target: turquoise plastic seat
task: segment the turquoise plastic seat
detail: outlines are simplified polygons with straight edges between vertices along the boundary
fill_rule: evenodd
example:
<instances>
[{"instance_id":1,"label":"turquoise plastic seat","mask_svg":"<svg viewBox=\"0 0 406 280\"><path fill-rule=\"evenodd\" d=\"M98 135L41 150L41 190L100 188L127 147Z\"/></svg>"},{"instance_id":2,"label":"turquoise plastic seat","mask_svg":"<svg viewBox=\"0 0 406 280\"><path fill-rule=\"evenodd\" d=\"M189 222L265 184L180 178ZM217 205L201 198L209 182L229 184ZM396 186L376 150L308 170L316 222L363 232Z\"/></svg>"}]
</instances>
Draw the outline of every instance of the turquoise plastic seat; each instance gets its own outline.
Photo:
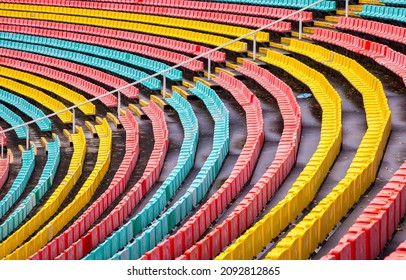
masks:
<instances>
[{"instance_id":1,"label":"turquoise plastic seat","mask_svg":"<svg viewBox=\"0 0 406 280\"><path fill-rule=\"evenodd\" d=\"M37 119L43 117L45 117L45 114L39 109L24 99L9 92L0 89L0 100L13 106L28 116L32 119ZM44 132L48 132L51 131L51 121L47 118L36 122L36 123L40 130Z\"/></svg>"},{"instance_id":2,"label":"turquoise plastic seat","mask_svg":"<svg viewBox=\"0 0 406 280\"><path fill-rule=\"evenodd\" d=\"M26 186L28 181L31 176L35 166L35 162L34 145L31 145L30 149L23 151L22 158L22 166L19 172L10 189L0 202L0 217L3 217L6 212L10 209L19 198L24 190Z\"/></svg>"},{"instance_id":3,"label":"turquoise plastic seat","mask_svg":"<svg viewBox=\"0 0 406 280\"><path fill-rule=\"evenodd\" d=\"M88 255L83 259L106 259L112 256L122 248L137 234L138 234L160 214L164 209L167 203L173 196L182 183L193 166L198 142L198 122L190 104L176 92L173 92L172 97L165 100L177 111L184 130L184 139L181 148L176 166L171 172L144 208L133 218L119 229L128 233L125 237L119 235L118 231L112 234L112 238L106 240L95 249L94 252ZM158 236L164 236L168 232L160 226L158 231L154 226L149 228L145 238L138 239L143 250L148 249L151 245L155 243L155 233L153 234L154 238L151 239L152 232L157 232ZM105 247L119 247L111 253ZM129 233L128 228L132 229Z\"/></svg>"},{"instance_id":4,"label":"turquoise plastic seat","mask_svg":"<svg viewBox=\"0 0 406 280\"><path fill-rule=\"evenodd\" d=\"M148 77L147 73L138 70L113 61L89 55L67 50L63 50L45 46L48 40L41 41L42 45L31 44L34 40L37 44L40 37L39 37L7 32L0 32L0 47L41 54L88 65L110 71L115 73L118 75L127 77L136 81ZM161 81L155 78L151 78L142 82L143 85L152 90L160 90L161 86ZM73 43L71 46L77 49L77 43Z\"/></svg>"},{"instance_id":5,"label":"turquoise plastic seat","mask_svg":"<svg viewBox=\"0 0 406 280\"><path fill-rule=\"evenodd\" d=\"M375 18L383 20L389 20L402 22L406 22L406 8L396 7L385 6L367 5L363 5L363 11L356 13L363 17Z\"/></svg>"},{"instance_id":6,"label":"turquoise plastic seat","mask_svg":"<svg viewBox=\"0 0 406 280\"><path fill-rule=\"evenodd\" d=\"M24 124L24 121L16 114L12 111L6 107L4 105L0 104L0 118L1 118L8 123L12 127ZM27 135L27 132L26 127L22 126L24 127L19 127L15 129L15 133L16 133L18 138L21 139L26 139Z\"/></svg>"},{"instance_id":7,"label":"turquoise plastic seat","mask_svg":"<svg viewBox=\"0 0 406 280\"><path fill-rule=\"evenodd\" d=\"M6 237L21 224L31 211L38 203L51 186L55 177L57 169L59 165L60 161L60 144L58 136L56 136L55 141L47 143L48 153L48 158L41 175L37 185L34 188L24 199L15 211L11 213L4 223L0 225L0 241Z\"/></svg>"}]
</instances>

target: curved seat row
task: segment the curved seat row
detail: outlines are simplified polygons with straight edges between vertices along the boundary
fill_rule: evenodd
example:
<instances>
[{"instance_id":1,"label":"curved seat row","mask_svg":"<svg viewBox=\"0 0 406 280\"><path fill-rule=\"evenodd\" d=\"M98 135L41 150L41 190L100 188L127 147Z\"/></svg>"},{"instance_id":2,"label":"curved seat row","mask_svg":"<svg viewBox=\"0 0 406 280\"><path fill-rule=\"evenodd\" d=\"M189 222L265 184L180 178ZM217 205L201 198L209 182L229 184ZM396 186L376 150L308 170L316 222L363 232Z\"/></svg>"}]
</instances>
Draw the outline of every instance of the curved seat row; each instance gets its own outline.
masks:
<instances>
[{"instance_id":1,"label":"curved seat row","mask_svg":"<svg viewBox=\"0 0 406 280\"><path fill-rule=\"evenodd\" d=\"M151 100L148 107L142 108L152 122L155 144L149 160L143 174L139 180L127 193L118 204L104 219L87 231L85 235L80 238L80 234L71 238L67 235L60 235L58 238L63 245L56 246L46 246L30 258L35 259L66 259L79 259L88 253L108 236L123 222L151 187L158 179L161 172L168 147L168 131L163 111ZM96 213L98 207L94 207L89 210L90 215L100 216L100 213ZM104 205L99 207L107 207L108 195L102 200Z\"/></svg>"},{"instance_id":2,"label":"curved seat row","mask_svg":"<svg viewBox=\"0 0 406 280\"><path fill-rule=\"evenodd\" d=\"M164 64L125 52L118 51L93 45L84 44L80 43L46 37L34 36L16 33L0 32L0 38L10 40L18 41L38 45L51 46L55 51L55 48L64 49L59 51L65 52L64 58L69 54L76 54L79 58L81 53L87 54L88 55L102 57L100 60L112 64L111 60L115 60L121 63L127 63L134 66L158 72L170 67ZM168 78L172 80L182 80L182 72L174 68L167 73ZM136 80L144 78L148 76L145 72L131 68L130 68L136 78ZM153 90L159 88L159 83L152 84L148 79L144 84ZM124 65L118 64L120 68ZM154 81L157 79L152 79L150 80Z\"/></svg>"},{"instance_id":3,"label":"curved seat row","mask_svg":"<svg viewBox=\"0 0 406 280\"><path fill-rule=\"evenodd\" d=\"M76 241L79 240L79 244L82 248L83 239L79 239L82 236L90 229L95 222L105 211L118 196L122 194L129 180L137 162L139 153L139 135L138 124L135 120L134 116L127 110L124 116L119 117L120 122L125 130L126 136L126 142L125 140L126 150L123 159L106 191L101 194L95 202L87 208L85 212L76 219L71 226L54 238L50 244L48 244L41 249L38 254L40 259L45 256L49 259L53 259L66 249L67 249L65 253L71 258L80 257L71 250L71 244ZM117 215L124 216L127 214L120 213L126 209L121 209L121 211L112 211L111 214L114 218ZM59 244L58 247L53 247L52 244ZM86 246L81 252L87 252Z\"/></svg>"},{"instance_id":4,"label":"curved seat row","mask_svg":"<svg viewBox=\"0 0 406 280\"><path fill-rule=\"evenodd\" d=\"M176 64L191 59L189 57L158 48L148 46L141 44L133 43L115 39L96 36L88 34L80 34L68 31L46 30L42 28L29 27L25 26L14 26L6 25L1 27L1 31L20 33L39 36L45 38L53 38L64 39L61 41L57 40L53 45L62 48L70 49L68 45L75 41L87 44L79 45L79 51L83 53L88 53L128 63L138 67L155 72L162 71L170 66L157 61L130 54L129 52L136 53ZM203 71L203 62L196 60L185 65L185 68L194 71ZM182 80L182 72L176 69L174 69L167 72L167 77L172 80L177 81ZM114 49L125 51L125 53L116 51ZM92 45L99 45L103 47L96 47ZM122 59L125 55L125 60ZM95 50L90 48L97 48Z\"/></svg>"},{"instance_id":5,"label":"curved seat row","mask_svg":"<svg viewBox=\"0 0 406 280\"><path fill-rule=\"evenodd\" d=\"M299 9L303 8L315 2L316 1L310 0L220 0L217 2L238 3L257 5L270 6L290 8ZM324 1L312 7L311 10L326 11L336 11L336 1Z\"/></svg>"},{"instance_id":6,"label":"curved seat row","mask_svg":"<svg viewBox=\"0 0 406 280\"><path fill-rule=\"evenodd\" d=\"M39 203L42 198L52 185L60 162L60 144L58 136L56 136L55 141L47 143L47 152L48 156L47 161L44 167L41 175L37 184L34 188L24 199L21 203L7 218L0 226L0 241L4 240L8 235L18 227L29 214L34 207Z\"/></svg>"},{"instance_id":7,"label":"curved seat row","mask_svg":"<svg viewBox=\"0 0 406 280\"><path fill-rule=\"evenodd\" d=\"M394 7L386 6L368 5L364 5L362 6L362 10L361 12L357 12L357 14L363 17L372 18L374 18L380 20L386 20L402 22L406 22L406 8Z\"/></svg>"},{"instance_id":8,"label":"curved seat row","mask_svg":"<svg viewBox=\"0 0 406 280\"><path fill-rule=\"evenodd\" d=\"M313 93L315 97L322 109L322 120L320 138L319 143L316 150L284 198L261 219L258 221L243 234L238 237L227 249L217 256L216 259L251 259L257 256L270 241L279 235L279 233L291 223L312 200L322 183L340 150L342 139L341 104L341 100L338 94L324 76L315 70L292 58L274 51L268 50L266 56L260 58L261 60L284 70L294 77L308 86Z\"/></svg>"},{"instance_id":9,"label":"curved seat row","mask_svg":"<svg viewBox=\"0 0 406 280\"><path fill-rule=\"evenodd\" d=\"M104 242L88 255L85 259L92 259L107 258L108 256L102 257L101 252L111 246L112 251L110 256L126 245L132 238L138 234L154 220L164 210L167 203L173 196L193 167L197 147L199 131L197 119L190 104L178 94L174 92L171 97L165 99L177 112L181 121L184 131L184 138L176 165L172 170L165 180L145 206L127 223L115 232ZM128 225L132 225L129 229ZM162 234L165 235L164 231Z\"/></svg>"},{"instance_id":10,"label":"curved seat row","mask_svg":"<svg viewBox=\"0 0 406 280\"><path fill-rule=\"evenodd\" d=\"M406 85L406 55L396 51L386 45L381 44L364 39L348 34L315 27L313 35L309 36L310 39L336 45L349 50L355 53L364 55L371 58L381 65L392 71L400 77Z\"/></svg>"},{"instance_id":11,"label":"curved seat row","mask_svg":"<svg viewBox=\"0 0 406 280\"><path fill-rule=\"evenodd\" d=\"M212 46L219 46L229 42L231 40L223 36L213 35L207 33L203 33L182 29L175 27L167 27L141 23L126 21L120 21L113 18L109 19L103 18L89 17L77 15L52 14L48 13L35 13L24 11L19 11L3 10L0 4L0 17L11 17L25 19L30 19L43 20L57 22L72 23L78 25L86 25L123 30L167 37L199 43L199 45L204 44ZM225 47L225 49L236 52L247 52L247 43L243 42L236 42ZM203 53L201 49L198 47L195 49L191 49L195 52ZM165 43L169 42L166 40L162 39ZM150 44L154 42L151 39Z\"/></svg>"},{"instance_id":12,"label":"curved seat row","mask_svg":"<svg viewBox=\"0 0 406 280\"><path fill-rule=\"evenodd\" d=\"M206 160L193 181L189 186L185 194L181 197L146 229L139 236L132 240L127 240L127 244L123 250L113 250L111 255L105 254L104 258L117 259L135 259L140 257L145 253L157 245L164 237L168 233L203 199L212 183L217 175L229 149L229 116L228 111L220 100L215 94L215 92L199 83L195 87L207 92L201 97L209 111L215 123L212 149ZM133 218L132 223L136 222ZM131 226L130 222L127 226Z\"/></svg>"},{"instance_id":13,"label":"curved seat row","mask_svg":"<svg viewBox=\"0 0 406 280\"><path fill-rule=\"evenodd\" d=\"M378 2L380 2L386 5L401 6L406 6L406 1L404 0L381 0Z\"/></svg>"},{"instance_id":14,"label":"curved seat row","mask_svg":"<svg viewBox=\"0 0 406 280\"><path fill-rule=\"evenodd\" d=\"M231 4L218 2L200 1L187 1L165 0L140 0L136 1L130 0L103 0L93 3L85 1L77 1L73 4L86 8L90 5L93 5L100 9L106 4L102 2L111 2L110 4L113 10L118 10L122 9L123 4L136 4L143 5L143 9L147 6L173 7L191 10L214 11L218 12L218 11L230 14L236 14L260 16L275 18L282 18L291 14L295 10L265 6L251 5ZM313 19L312 12L303 11L303 21L312 21ZM26 0L26 3L36 4L40 5L43 4L43 0ZM60 5L60 2L56 0L50 0L46 3L56 6ZM295 14L294 16L288 18L287 20L295 21L299 21L299 15ZM6 0L7 3L19 3L19 0ZM68 5L68 3L64 3L64 5ZM124 9L128 9L125 6Z\"/></svg>"},{"instance_id":15,"label":"curved seat row","mask_svg":"<svg viewBox=\"0 0 406 280\"><path fill-rule=\"evenodd\" d=\"M66 109L66 106L61 102L53 98L41 91L11 79L0 76L0 84L2 87L17 93L25 97L35 101L41 104L53 112L57 112ZM68 111L63 112L58 114L58 118L64 123L72 123L72 113ZM0 39L0 45L2 42Z\"/></svg>"},{"instance_id":16,"label":"curved seat row","mask_svg":"<svg viewBox=\"0 0 406 280\"><path fill-rule=\"evenodd\" d=\"M0 65L3 66L20 70L31 73L35 75L40 75L59 82L74 86L79 89L92 96L99 96L105 93L107 91L101 87L87 81L87 80L80 78L75 75L62 72L49 67L44 66L15 59L8 58L4 58L0 61ZM28 106L23 98L19 98L25 106L24 111L22 111L34 119L45 116L40 110L32 106ZM113 95L109 95L100 99L101 102L107 107L117 106L117 99ZM36 123L42 131L51 131L51 123L48 119L44 119Z\"/></svg>"},{"instance_id":17,"label":"curved seat row","mask_svg":"<svg viewBox=\"0 0 406 280\"><path fill-rule=\"evenodd\" d=\"M0 17L0 23L6 25L10 25L14 27L18 30L18 26L37 27L41 29L51 29L63 31L69 31L77 33L92 34L98 34L99 37L105 37L118 39L140 44L142 49L145 49L146 54L150 52L147 45L156 46L170 50L171 50L172 56L180 62L186 58L186 56L179 54L173 51L196 55L209 51L210 48L195 44L167 38L140 33L136 33L117 29L105 28L93 26L59 22L25 19L20 18ZM211 61L218 62L225 62L225 53L218 51L211 52ZM186 64L185 67L189 69L198 68L200 67L198 61L190 64Z\"/></svg>"},{"instance_id":18,"label":"curved seat row","mask_svg":"<svg viewBox=\"0 0 406 280\"><path fill-rule=\"evenodd\" d=\"M173 196L193 167L197 146L199 132L197 119L190 104L178 94L174 92L171 97L165 99L177 112L181 121L184 131L184 139L180 151L178 160L175 166L160 187L142 210L132 219L133 229L128 232L127 223L117 231L102 244L106 249L106 244L110 243L112 247L117 249L112 249L112 255L126 245L132 238L138 234L160 214L165 208L165 206ZM90 254L99 255L96 259L100 257L100 252L103 247L99 247ZM162 237L168 233L164 230L159 233ZM94 256L87 256L86 259L94 259ZM127 237L125 234L127 230Z\"/></svg>"},{"instance_id":19,"label":"curved seat row","mask_svg":"<svg viewBox=\"0 0 406 280\"><path fill-rule=\"evenodd\" d=\"M3 76L10 78L33 85L51 92L60 98L68 101L74 104L80 104L88 100L84 96L60 84L42 77L25 72L17 70L4 66L0 66L0 70ZM96 111L95 105L91 103L87 103L78 107L84 114L89 115L95 115ZM5 87L9 87L6 84ZM37 102L40 100L36 100Z\"/></svg>"},{"instance_id":20,"label":"curved seat row","mask_svg":"<svg viewBox=\"0 0 406 280\"><path fill-rule=\"evenodd\" d=\"M16 114L11 110L7 107L2 104L0 104L0 117L5 121L12 127L25 124L21 117ZM24 126L20 126L22 127L19 127L14 130L16 134L19 139L26 139L27 135L27 128Z\"/></svg>"},{"instance_id":21,"label":"curved seat row","mask_svg":"<svg viewBox=\"0 0 406 280\"><path fill-rule=\"evenodd\" d=\"M0 258L4 258L23 243L26 239L41 227L48 219L54 215L77 182L82 173L86 151L86 141L84 133L81 127L76 128L77 133L70 135L73 147L73 152L68 169L65 176L62 181L40 210L32 217L0 244ZM23 245L29 247L34 245L35 240ZM28 258L28 254L18 256L23 259ZM44 235L48 233L46 232L41 234Z\"/></svg>"},{"instance_id":22,"label":"curved seat row","mask_svg":"<svg viewBox=\"0 0 406 280\"><path fill-rule=\"evenodd\" d=\"M291 40L289 46L285 46L284 49L307 56L341 73L361 94L366 114L367 130L344 177L297 225L266 255L265 259L307 259L325 239L329 233L353 205L358 201L361 196L369 187L375 179L391 129L391 114L382 84L368 71L355 61L324 48L316 45L297 40Z\"/></svg>"},{"instance_id":23,"label":"curved seat row","mask_svg":"<svg viewBox=\"0 0 406 280\"><path fill-rule=\"evenodd\" d=\"M6 259L26 259L47 244L62 229L75 217L78 212L82 210L84 206L88 203L107 172L109 168L111 159L112 133L111 129L106 119L102 119L100 124L95 125L96 132L100 140L96 162L94 168L73 199L68 205L55 216L38 232L26 243L10 254L6 256ZM80 226L85 223L85 220L80 221ZM77 230L71 234L78 234Z\"/></svg>"},{"instance_id":24,"label":"curved seat row","mask_svg":"<svg viewBox=\"0 0 406 280\"><path fill-rule=\"evenodd\" d=\"M5 196L1 199L0 204L0 218L3 217L19 198L23 192L31 176L35 166L35 156L34 151L35 147L32 143L29 150L24 150L22 153L22 159L21 157L22 164L21 168L18 173L9 190Z\"/></svg>"},{"instance_id":25,"label":"curved seat row","mask_svg":"<svg viewBox=\"0 0 406 280\"><path fill-rule=\"evenodd\" d=\"M178 259L211 259L218 255L222 249L228 245L252 224L263 208L278 188L289 173L296 161L296 157L301 133L301 115L300 108L296 100L290 87L277 78L268 71L250 62L245 61L242 66L235 70L255 80L271 94L276 98L284 123L284 127L276 153L275 158L267 170L243 199L239 203L225 221L218 225L194 245L183 253ZM246 227L240 226L239 227L231 226L236 223L246 225ZM267 234L260 232L259 237L261 240L263 234ZM253 246L256 246L257 242L253 242Z\"/></svg>"},{"instance_id":26,"label":"curved seat row","mask_svg":"<svg viewBox=\"0 0 406 280\"><path fill-rule=\"evenodd\" d=\"M218 189L200 208L193 216L188 219L180 229L141 257L141 259L172 259L178 256L191 247L202 235L210 226L213 222L224 210L227 206L237 195L248 181L252 174L260 153L264 140L264 131L261 105L257 97L240 81L222 71L214 81L225 89L230 92L243 109L246 115L247 131L246 142L229 176L226 180ZM181 243L171 242L174 240L179 240L184 241ZM209 248L205 253L211 252ZM202 254L203 258L208 254ZM240 227L245 227L242 223Z\"/></svg>"},{"instance_id":27,"label":"curved seat row","mask_svg":"<svg viewBox=\"0 0 406 280\"><path fill-rule=\"evenodd\" d=\"M0 100L10 105L15 107L22 112L34 120L46 116L39 108L34 106L30 103L24 99L9 92L4 90L0 89ZM40 130L46 132L51 131L51 122L48 118L37 121L36 123ZM0 62L0 65L4 65L9 66L7 65L8 59L3 57ZM6 143L3 144L6 145Z\"/></svg>"},{"instance_id":28,"label":"curved seat row","mask_svg":"<svg viewBox=\"0 0 406 280\"><path fill-rule=\"evenodd\" d=\"M67 7L114 11L121 12L127 12L137 14L141 14L158 15L168 17L184 18L198 20L208 21L240 26L249 26L258 28L272 23L273 21L269 19L224 13L220 13L213 11L208 12L188 9L181 9L170 7L148 6L130 5L111 3L89 2L91 1L81 1L59 2L51 0L46 0L39 3L42 5L47 5L61 7ZM278 22L268 29L279 32L290 32L291 28L290 23L282 22ZM27 0L17 2L20 4L39 4L38 1ZM13 4L13 1L8 2Z\"/></svg>"},{"instance_id":29,"label":"curved seat row","mask_svg":"<svg viewBox=\"0 0 406 280\"><path fill-rule=\"evenodd\" d=\"M383 23L378 21L368 20L360 18L350 17L339 17L338 23L334 25L337 29L350 30L358 32L372 35L389 40L401 43L406 45L406 28L389 24Z\"/></svg>"},{"instance_id":30,"label":"curved seat row","mask_svg":"<svg viewBox=\"0 0 406 280\"><path fill-rule=\"evenodd\" d=\"M135 69L113 61L71 51L48 47L41 45L31 44L24 40L29 38L24 35L8 33L8 39L21 40L21 41L0 40L0 45L1 47L45 55L61 59L68 60L98 68L107 70L121 76L127 77L136 81L149 76L145 73ZM143 85L152 90L158 90L161 88L161 84L159 80L155 78L151 78L142 82ZM0 32L0 37L2 37L1 35L6 33Z\"/></svg>"},{"instance_id":31,"label":"curved seat row","mask_svg":"<svg viewBox=\"0 0 406 280\"><path fill-rule=\"evenodd\" d=\"M239 37L248 33L253 30L247 28L221 24L205 22L193 20L151 15L139 14L131 12L118 12L114 11L93 9L73 8L62 6L57 7L51 6L20 4L14 4L4 3L0 5L0 10L8 10L27 11L39 13L45 13L93 17L101 19L111 19L149 24L154 24L158 23L162 26L166 26L176 28L190 29L208 33L217 34L222 36ZM257 32L256 36L257 42L269 42L269 34L265 32ZM253 40L253 36L248 36L247 40Z\"/></svg>"},{"instance_id":32,"label":"curved seat row","mask_svg":"<svg viewBox=\"0 0 406 280\"><path fill-rule=\"evenodd\" d=\"M10 49L0 48L0 52L4 57L8 57L14 59L23 59L37 65L44 65L52 67L55 69L60 69L65 71L65 73L72 73L86 77L90 78L95 81L102 83L109 87L114 88L119 88L129 85L126 81L117 77L94 68L75 63L61 59L57 59L52 57L26 52ZM129 86L124 89L120 91L129 98L137 98L139 93L138 89L132 86ZM99 99L104 103L109 103L109 98L106 98L105 102L103 102L104 98Z\"/></svg>"},{"instance_id":33,"label":"curved seat row","mask_svg":"<svg viewBox=\"0 0 406 280\"><path fill-rule=\"evenodd\" d=\"M396 230L397 226L406 212L406 162L404 162L389 181L368 205L347 232L340 240L336 247L329 251L322 259L335 260L356 260L375 259L384 248L386 244Z\"/></svg>"}]
</instances>

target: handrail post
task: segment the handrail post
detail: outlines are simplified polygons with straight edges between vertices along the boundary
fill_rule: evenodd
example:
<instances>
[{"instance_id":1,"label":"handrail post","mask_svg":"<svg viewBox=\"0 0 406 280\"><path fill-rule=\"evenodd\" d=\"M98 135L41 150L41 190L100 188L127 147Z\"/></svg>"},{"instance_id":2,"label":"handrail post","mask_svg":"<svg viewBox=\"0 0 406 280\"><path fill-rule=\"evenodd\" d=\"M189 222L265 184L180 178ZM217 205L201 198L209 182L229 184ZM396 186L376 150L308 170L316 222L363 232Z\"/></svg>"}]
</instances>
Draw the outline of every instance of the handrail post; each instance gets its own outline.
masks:
<instances>
[{"instance_id":1,"label":"handrail post","mask_svg":"<svg viewBox=\"0 0 406 280\"><path fill-rule=\"evenodd\" d=\"M200 52L196 56L183 61L175 65L165 69L122 86L115 89L82 102L38 118L3 130L3 133L11 131L21 127L25 127L41 120L47 119L73 109L94 101L99 100L104 97L106 97L129 87L137 85L152 78L163 76L163 81L162 86L164 95L166 95L166 72L197 60L198 59L208 57L208 63L210 66L209 75L208 79L211 80L211 62L210 55L215 52L224 48L236 42L246 38L254 34L254 45L256 45L256 41L255 34L260 31L267 29L276 24L299 14L300 18L300 23L299 37L302 38L303 21L302 12L321 3L326 0L314 0L316 1L305 7L291 13L257 29L247 33L239 37L207 51ZM257 54L256 49L253 51L254 61L256 58Z\"/></svg>"},{"instance_id":2,"label":"handrail post","mask_svg":"<svg viewBox=\"0 0 406 280\"><path fill-rule=\"evenodd\" d=\"M257 33L253 34L253 61L257 60L256 59L256 34Z\"/></svg>"},{"instance_id":3,"label":"handrail post","mask_svg":"<svg viewBox=\"0 0 406 280\"><path fill-rule=\"evenodd\" d=\"M211 56L212 55L208 54L208 79L210 82L211 78Z\"/></svg>"},{"instance_id":4,"label":"handrail post","mask_svg":"<svg viewBox=\"0 0 406 280\"><path fill-rule=\"evenodd\" d=\"M30 140L29 131L29 127L30 126L26 125L26 150L29 150L29 144Z\"/></svg>"},{"instance_id":5,"label":"handrail post","mask_svg":"<svg viewBox=\"0 0 406 280\"><path fill-rule=\"evenodd\" d=\"M0 135L2 136L0 136L1 138L1 158L3 158L3 154L4 144L4 135L3 131Z\"/></svg>"},{"instance_id":6,"label":"handrail post","mask_svg":"<svg viewBox=\"0 0 406 280\"><path fill-rule=\"evenodd\" d=\"M301 11L299 14L299 37L300 41L302 39L303 25L303 16Z\"/></svg>"},{"instance_id":7,"label":"handrail post","mask_svg":"<svg viewBox=\"0 0 406 280\"><path fill-rule=\"evenodd\" d=\"M77 133L75 131L76 121L75 112L75 108L73 108L72 111L72 134L73 134Z\"/></svg>"},{"instance_id":8,"label":"handrail post","mask_svg":"<svg viewBox=\"0 0 406 280\"><path fill-rule=\"evenodd\" d=\"M163 79L162 86L162 94L165 99L166 95L166 73L165 71L162 75Z\"/></svg>"},{"instance_id":9,"label":"handrail post","mask_svg":"<svg viewBox=\"0 0 406 280\"><path fill-rule=\"evenodd\" d=\"M348 17L349 13L349 0L345 0L345 17Z\"/></svg>"},{"instance_id":10,"label":"handrail post","mask_svg":"<svg viewBox=\"0 0 406 280\"><path fill-rule=\"evenodd\" d=\"M117 114L118 118L119 118L121 114L120 115L121 109L121 93L122 92L118 91L117 106Z\"/></svg>"}]
</instances>

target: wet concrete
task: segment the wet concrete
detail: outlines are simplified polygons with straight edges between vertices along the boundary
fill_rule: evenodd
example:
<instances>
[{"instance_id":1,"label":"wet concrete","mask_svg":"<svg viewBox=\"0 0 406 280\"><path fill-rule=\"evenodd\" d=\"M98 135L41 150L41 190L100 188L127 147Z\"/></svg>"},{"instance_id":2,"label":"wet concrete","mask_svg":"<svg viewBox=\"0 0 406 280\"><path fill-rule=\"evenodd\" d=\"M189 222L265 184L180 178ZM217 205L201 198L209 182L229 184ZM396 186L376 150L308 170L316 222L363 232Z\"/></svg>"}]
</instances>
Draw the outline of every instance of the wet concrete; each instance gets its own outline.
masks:
<instances>
[{"instance_id":1,"label":"wet concrete","mask_svg":"<svg viewBox=\"0 0 406 280\"><path fill-rule=\"evenodd\" d=\"M253 91L258 98L261 104L262 112L264 123L264 131L265 135L264 144L249 182L245 185L236 197L216 220L212 223L212 227L224 221L228 216L242 200L255 184L262 176L270 165L275 155L277 146L282 132L283 127L282 118L279 111L277 103L270 93L269 93L251 79L242 80L250 90L255 89Z\"/></svg>"},{"instance_id":2,"label":"wet concrete","mask_svg":"<svg viewBox=\"0 0 406 280\"><path fill-rule=\"evenodd\" d=\"M376 181L325 243L312 259L318 259L334 247L363 210L384 185L406 158L406 132L403 128L403 124L406 119L406 105L404 84L391 73L367 59L360 59L361 63L382 81L387 95L392 114L392 130ZM316 65L306 59L306 63L323 72L342 97L343 121L343 143L341 152L312 204L322 200L345 174L366 129L365 116L361 97L343 77ZM275 206L286 194L316 149L320 137L321 109L313 96L307 99L298 99L303 115L303 127L297 162L289 175L259 218ZM264 172L272 160L282 128L281 118L274 100L259 86L247 80L249 87L260 99L263 110L265 123L265 143L250 182L215 222L223 221ZM218 92L230 112L230 151L219 174L205 198L191 214L183 220L182 224L216 191L227 178L231 171L245 142L246 132L244 112L229 93ZM195 165L178 191L168 205L168 208L185 193L209 154L212 146L213 121L201 100L190 101L198 119L200 128L199 139ZM183 131L178 116L174 110L165 110L165 116L168 124L170 144L162 173L158 181L133 212L132 217L143 208L175 166L183 138ZM129 183L125 190L100 218L97 222L113 209L118 202L139 179L144 170L153 146L151 122L147 120L137 120L140 125L140 156ZM107 188L124 154L125 135L123 130L113 128L113 159L111 168L89 204L77 215L75 219ZM83 174L58 211L62 210L74 197L94 167L94 160L97 155L98 139L90 136L85 127L88 147ZM0 198L4 196L14 179L21 165L16 143L24 144L12 134L7 134L9 148L13 149L15 162L11 165L9 179L0 192ZM403 221L380 258L387 255L406 239L406 223ZM271 68L271 70L290 85L296 95L305 92L309 92L308 88L282 71ZM29 217L36 213L62 179L67 169L68 162L61 159L61 164L51 190L47 193L39 206L31 213ZM63 124L53 122L53 132L57 133L62 141L63 158L70 158L72 151L62 134ZM45 163L44 151L39 149L38 165L33 175L33 179L23 196L35 185L35 178L39 178L41 168ZM97 114L104 117L107 110L97 102ZM32 127L32 140L40 145L39 136ZM86 117L78 113L78 124L83 126ZM258 257L261 258L275 243L271 243ZM0 120L3 129L9 127ZM298 220L308 212L306 209Z\"/></svg>"},{"instance_id":3,"label":"wet concrete","mask_svg":"<svg viewBox=\"0 0 406 280\"><path fill-rule=\"evenodd\" d=\"M383 71L383 69L368 61L362 60L361 62L365 68L376 76L382 82L392 114L392 130L388 142L376 179L374 183L361 198L355 206L352 211L342 222L313 258L318 259L326 254L337 245L342 236L346 233L366 207L370 202L388 181L394 173L406 159L406 132L404 128L404 123L406 119L406 105L405 87L387 71ZM379 259L383 258L391 252L402 242L406 240L406 225L403 220L393 238L387 245Z\"/></svg>"}]
</instances>

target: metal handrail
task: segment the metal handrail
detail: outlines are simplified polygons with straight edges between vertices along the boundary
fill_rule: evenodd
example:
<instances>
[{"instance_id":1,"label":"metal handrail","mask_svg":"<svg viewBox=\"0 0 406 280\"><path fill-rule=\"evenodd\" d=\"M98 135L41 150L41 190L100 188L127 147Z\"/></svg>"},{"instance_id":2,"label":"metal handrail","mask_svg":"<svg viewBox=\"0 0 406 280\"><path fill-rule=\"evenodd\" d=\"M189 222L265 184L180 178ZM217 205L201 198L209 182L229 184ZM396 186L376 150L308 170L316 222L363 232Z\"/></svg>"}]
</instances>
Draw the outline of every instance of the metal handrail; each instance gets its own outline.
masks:
<instances>
[{"instance_id":1,"label":"metal handrail","mask_svg":"<svg viewBox=\"0 0 406 280\"><path fill-rule=\"evenodd\" d=\"M120 91L127 88L141 83L149 79L162 75L163 77L163 85L165 85L166 73L171 70L176 69L182 66L200 58L207 56L208 58L208 65L210 68L210 54L236 42L240 41L254 34L254 42L253 47L256 48L256 38L255 34L274 25L295 15L300 14L304 11L316 5L321 3L326 0L319 0L286 16L276 20L271 23L245 34L222 45L216 47L204 53L198 55L187 60L165 69L159 72L150 75L139 80L105 93L96 97L89 99L88 100L71 106L61 110L21 124L2 130L0 133L3 134L21 127L26 126L28 131L28 126L39 121L56 116L61 113L68 111L73 111L77 108L91 102L98 100L107 96L111 94L118 93L120 96ZM256 55L256 49L252 52ZM300 20L303 18L300 16ZM302 25L300 21L300 27ZM120 105L118 103L118 108ZM210 80L210 74L209 77ZM74 124L73 127L74 130Z\"/></svg>"}]
</instances>

